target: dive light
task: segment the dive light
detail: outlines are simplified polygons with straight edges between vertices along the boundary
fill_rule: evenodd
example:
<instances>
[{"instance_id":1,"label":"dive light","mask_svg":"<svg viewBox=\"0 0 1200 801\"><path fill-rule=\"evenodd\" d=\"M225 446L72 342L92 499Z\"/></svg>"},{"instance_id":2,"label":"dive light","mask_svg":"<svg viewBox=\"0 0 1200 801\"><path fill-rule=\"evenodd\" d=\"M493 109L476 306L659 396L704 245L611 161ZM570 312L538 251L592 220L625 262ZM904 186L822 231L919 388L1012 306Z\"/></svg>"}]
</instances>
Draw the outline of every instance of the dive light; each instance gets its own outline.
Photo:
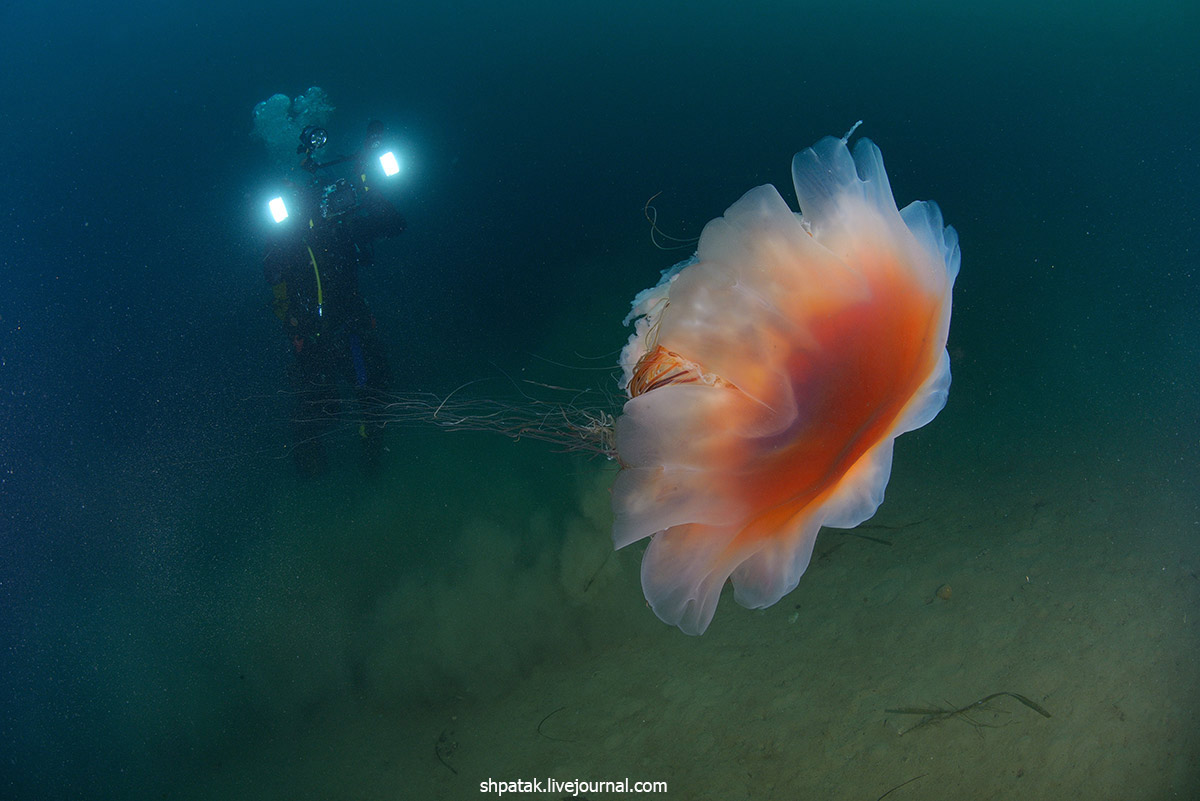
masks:
<instances>
[{"instance_id":1,"label":"dive light","mask_svg":"<svg viewBox=\"0 0 1200 801\"><path fill-rule=\"evenodd\" d=\"M288 218L288 211L282 197L278 196L269 201L269 209L275 222L281 223Z\"/></svg>"},{"instance_id":2,"label":"dive light","mask_svg":"<svg viewBox=\"0 0 1200 801\"><path fill-rule=\"evenodd\" d=\"M401 170L397 159L393 152L389 150L379 157L380 164L386 177L391 177L395 175Z\"/></svg>"}]
</instances>

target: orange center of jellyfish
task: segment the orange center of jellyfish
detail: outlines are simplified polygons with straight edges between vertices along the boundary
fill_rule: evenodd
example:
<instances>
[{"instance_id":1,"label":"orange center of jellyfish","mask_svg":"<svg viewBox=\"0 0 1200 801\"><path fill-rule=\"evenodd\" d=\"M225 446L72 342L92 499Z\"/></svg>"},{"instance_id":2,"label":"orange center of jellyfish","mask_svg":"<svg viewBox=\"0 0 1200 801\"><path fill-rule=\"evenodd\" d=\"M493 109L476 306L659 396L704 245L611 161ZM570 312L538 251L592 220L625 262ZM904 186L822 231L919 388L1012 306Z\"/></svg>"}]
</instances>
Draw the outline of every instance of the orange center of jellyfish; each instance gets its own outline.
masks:
<instances>
[{"instance_id":1,"label":"orange center of jellyfish","mask_svg":"<svg viewBox=\"0 0 1200 801\"><path fill-rule=\"evenodd\" d=\"M942 298L919 283L895 253L878 252L860 267L870 289L866 295L836 309L815 309L802 297L794 301L794 308L780 309L790 318L802 322L810 337L790 349L777 368L786 372L795 393L797 414L783 429L767 438L739 439L729 443L731 460L743 468L729 477L749 509L759 510L729 545L778 536L792 518L807 514L849 478L862 456L890 435L899 415L939 363L941 346L934 337L941 317ZM631 397L674 383L702 383L730 391L743 391L724 379L706 372L700 364L658 345L640 358L628 388Z\"/></svg>"}]
</instances>

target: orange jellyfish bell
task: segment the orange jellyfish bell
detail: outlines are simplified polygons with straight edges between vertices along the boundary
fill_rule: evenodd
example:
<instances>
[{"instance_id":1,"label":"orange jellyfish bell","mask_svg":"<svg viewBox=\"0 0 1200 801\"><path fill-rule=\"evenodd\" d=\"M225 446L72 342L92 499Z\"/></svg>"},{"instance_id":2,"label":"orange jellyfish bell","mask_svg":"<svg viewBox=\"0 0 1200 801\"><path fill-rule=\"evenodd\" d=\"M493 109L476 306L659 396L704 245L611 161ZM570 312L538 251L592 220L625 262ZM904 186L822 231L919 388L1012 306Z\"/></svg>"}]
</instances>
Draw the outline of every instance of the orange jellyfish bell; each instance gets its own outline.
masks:
<instances>
[{"instance_id":1,"label":"orange jellyfish bell","mask_svg":"<svg viewBox=\"0 0 1200 801\"><path fill-rule=\"evenodd\" d=\"M898 211L878 147L863 138L850 153L847 136L828 137L794 157L792 168L801 214L793 213L772 185L754 188L703 230L695 257L667 271L658 285L637 295L629 318L636 328L620 357L628 400L615 424L615 445L621 468L613 489L615 547L652 536L640 570L645 596L658 617L690 634L702 634L711 622L726 579L731 579L737 602L752 609L770 606L795 587L809 563L819 527L851 528L870 518L883 500L896 436L930 422L945 404L951 378L945 347L951 314L951 292L960 261L958 239L933 202L915 202Z\"/></svg>"}]
</instances>

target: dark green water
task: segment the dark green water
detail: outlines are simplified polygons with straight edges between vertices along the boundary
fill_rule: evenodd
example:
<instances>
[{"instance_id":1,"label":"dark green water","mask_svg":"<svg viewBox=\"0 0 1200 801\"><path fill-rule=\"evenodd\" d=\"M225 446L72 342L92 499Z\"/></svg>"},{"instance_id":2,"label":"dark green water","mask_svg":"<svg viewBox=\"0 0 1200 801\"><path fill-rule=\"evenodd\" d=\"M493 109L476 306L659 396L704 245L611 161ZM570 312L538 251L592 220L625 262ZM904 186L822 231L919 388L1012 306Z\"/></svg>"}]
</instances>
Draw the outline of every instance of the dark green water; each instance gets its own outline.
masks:
<instances>
[{"instance_id":1,"label":"dark green water","mask_svg":"<svg viewBox=\"0 0 1200 801\"><path fill-rule=\"evenodd\" d=\"M985 506L998 486L1063 463L1134 498L1153 494L1139 478L1191 488L1166 534L1181 563L1196 564L1200 362L1200 15L1191 3L1114 4L954 3L553 3L353 4L214 3L5 4L0 10L0 99L7 201L0 206L0 462L1 796L159 799L204 786L237 762L245 798L273 797L273 766L253 757L260 744L311 741L310 722L343 704L394 717L397 729L456 698L497 699L537 664L610 649L602 613L568 603L555 566L582 503L602 492L604 462L494 436L417 427L390 430L384 475L367 483L355 467L348 431L329 477L302 484L287 463L286 343L278 336L260 266L264 238L257 207L273 179L249 128L255 102L320 84L337 107L330 134L352 141L378 116L408 145L414 166L399 201L411 230L378 248L376 268L362 279L403 390L443 393L480 376L477 397L510 392L505 377L611 389L609 373L630 299L680 256L651 248L642 206L654 193L664 229L689 237L752 186L771 181L789 198L791 154L858 121L883 151L898 202L934 198L960 234L964 254L950 339L955 384L943 415L896 453L894 482L919 497L905 470L934 477L930 494L966 493ZM1198 790L1196 738L1174 749L1183 770L1146 797ZM1178 641L1194 649L1200 609L1190 588L1191 612ZM646 612L629 636L672 636ZM632 614L644 610L636 589L625 598ZM739 614L727 598L717 615Z\"/></svg>"}]
</instances>

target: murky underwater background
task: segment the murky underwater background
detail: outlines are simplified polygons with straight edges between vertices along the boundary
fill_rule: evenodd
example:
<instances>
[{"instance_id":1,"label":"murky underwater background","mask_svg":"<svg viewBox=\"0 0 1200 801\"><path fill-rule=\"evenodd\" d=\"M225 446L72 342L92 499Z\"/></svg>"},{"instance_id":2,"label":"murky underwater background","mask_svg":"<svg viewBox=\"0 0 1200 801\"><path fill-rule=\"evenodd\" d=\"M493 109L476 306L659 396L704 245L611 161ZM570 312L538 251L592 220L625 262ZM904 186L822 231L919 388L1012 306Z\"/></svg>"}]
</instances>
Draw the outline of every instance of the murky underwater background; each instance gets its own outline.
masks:
<instances>
[{"instance_id":1,"label":"murky underwater background","mask_svg":"<svg viewBox=\"0 0 1200 801\"><path fill-rule=\"evenodd\" d=\"M0 604L4 797L474 798L485 778L659 778L681 798L843 797L896 798L1200 797L1199 534L1200 168L1200 13L1188 3L1125 4L838 3L487 4L160 4L122 1L79 10L57 2L0 6L0 104L7 178L0 222ZM288 461L287 343L279 336L262 276L262 204L275 179L248 129L255 102L320 84L337 107L330 137L352 149L372 117L383 118L412 156L400 202L410 231L382 245L364 281L402 391L444 394L475 378L467 397L514 397L527 381L608 393L630 298L686 253L655 250L642 209L653 194L663 230L689 238L752 186L771 181L789 198L791 154L856 122L882 148L897 200L936 199L964 250L950 338L954 382L948 406L932 424L899 440L888 499L860 538L826 531L798 590L764 613L722 602L710 633L694 640L662 625L642 603L636 548L611 556L607 488L614 466L540 443L426 426L395 426L383 475L369 482L356 469L352 430L334 441L334 471L314 483L297 480ZM1053 714L1047 720L1006 696L973 717L927 724L887 709L962 706L1001 690L1027 696Z\"/></svg>"}]
</instances>

